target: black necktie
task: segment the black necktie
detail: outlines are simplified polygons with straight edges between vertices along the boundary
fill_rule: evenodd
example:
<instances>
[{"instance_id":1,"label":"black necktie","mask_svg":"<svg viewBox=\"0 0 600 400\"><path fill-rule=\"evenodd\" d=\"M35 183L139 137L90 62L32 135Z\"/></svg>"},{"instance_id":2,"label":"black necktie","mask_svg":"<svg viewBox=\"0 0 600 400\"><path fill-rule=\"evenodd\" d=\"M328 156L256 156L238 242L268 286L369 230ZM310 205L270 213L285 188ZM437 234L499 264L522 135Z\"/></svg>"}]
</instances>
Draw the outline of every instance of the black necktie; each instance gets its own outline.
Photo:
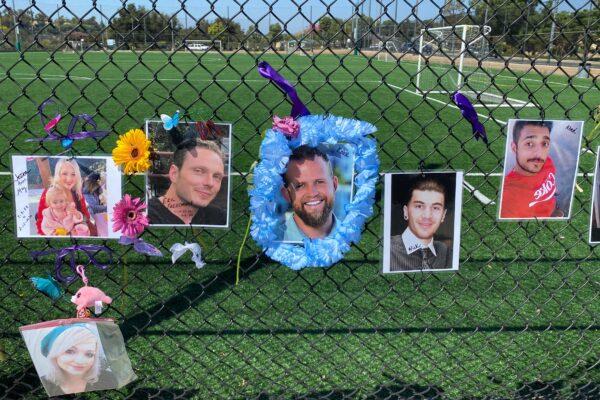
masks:
<instances>
[{"instance_id":1,"label":"black necktie","mask_svg":"<svg viewBox=\"0 0 600 400\"><path fill-rule=\"evenodd\" d=\"M422 263L422 269L431 269L434 262L434 257L435 257L432 251L427 247L428 248L422 248L421 251L423 256Z\"/></svg>"}]
</instances>

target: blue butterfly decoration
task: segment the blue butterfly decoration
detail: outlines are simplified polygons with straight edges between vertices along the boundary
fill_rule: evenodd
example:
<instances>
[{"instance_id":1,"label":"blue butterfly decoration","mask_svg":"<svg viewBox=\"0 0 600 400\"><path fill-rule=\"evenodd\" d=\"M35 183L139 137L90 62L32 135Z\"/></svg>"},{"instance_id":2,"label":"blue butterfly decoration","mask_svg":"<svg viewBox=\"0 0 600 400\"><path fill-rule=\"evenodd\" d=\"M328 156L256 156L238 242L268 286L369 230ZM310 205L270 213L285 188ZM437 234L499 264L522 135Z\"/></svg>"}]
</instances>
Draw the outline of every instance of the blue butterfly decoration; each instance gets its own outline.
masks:
<instances>
[{"instance_id":1,"label":"blue butterfly decoration","mask_svg":"<svg viewBox=\"0 0 600 400\"><path fill-rule=\"evenodd\" d=\"M56 281L48 274L48 278L38 277L34 277L30 278L31 281L36 289L42 293L49 297L53 300L57 300L61 297L63 293L61 288Z\"/></svg>"},{"instance_id":2,"label":"blue butterfly decoration","mask_svg":"<svg viewBox=\"0 0 600 400\"><path fill-rule=\"evenodd\" d=\"M170 116L165 114L161 114L160 117L163 123L165 131L169 131L176 127L179 123L180 117L179 110L177 110L173 115L171 118Z\"/></svg>"}]
</instances>

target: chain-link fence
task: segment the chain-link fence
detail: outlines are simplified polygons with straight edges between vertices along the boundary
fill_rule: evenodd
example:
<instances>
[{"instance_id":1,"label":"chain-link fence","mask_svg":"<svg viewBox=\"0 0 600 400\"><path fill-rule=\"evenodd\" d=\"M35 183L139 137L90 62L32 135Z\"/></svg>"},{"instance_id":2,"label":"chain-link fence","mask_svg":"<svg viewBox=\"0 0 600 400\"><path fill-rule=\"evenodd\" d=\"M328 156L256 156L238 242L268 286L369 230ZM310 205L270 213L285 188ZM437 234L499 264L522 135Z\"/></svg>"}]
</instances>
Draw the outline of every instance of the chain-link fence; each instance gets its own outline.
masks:
<instances>
[{"instance_id":1,"label":"chain-link fence","mask_svg":"<svg viewBox=\"0 0 600 400\"><path fill-rule=\"evenodd\" d=\"M202 245L206 266L198 271L188 259L172 265L169 258L147 258L107 240L116 255L108 271L89 270L90 281L115 299L103 315L117 319L139 380L120 390L85 395L105 398L465 398L600 399L599 271L597 250L588 244L589 214L597 141L592 134L595 108L600 104L599 5L594 1L487 0L466 2L327 1L170 2L45 2L17 0L0 4L0 128L1 151L0 226L4 240L0 269L0 399L45 397L17 327L45 320L75 316L68 299L80 285L71 283L63 299L53 302L33 290L28 279L52 271L53 259L32 262L29 252L68 245L66 240L16 239L10 155L55 154L64 150L57 144L24 142L42 133L36 106L53 95L65 114L87 113L114 133L103 139L74 145L73 155L110 154L117 135L179 108L194 118L233 123L230 229L147 229L143 239L158 245L166 255L174 242L195 241ZM262 132L271 125L270 116L290 114L284 95L256 74L256 64L265 59L295 84L310 111L360 118L376 124L382 172L426 169L458 169L466 171L459 272L381 275L382 195L359 243L336 266L294 272L269 260L246 235L251 167L257 159ZM497 222L497 204L508 118L584 120L586 124L570 221ZM472 92L491 143L473 140L471 130L445 93L459 90ZM143 176L125 177L124 192L143 195ZM237 263L241 269L239 284L235 286Z\"/></svg>"}]
</instances>

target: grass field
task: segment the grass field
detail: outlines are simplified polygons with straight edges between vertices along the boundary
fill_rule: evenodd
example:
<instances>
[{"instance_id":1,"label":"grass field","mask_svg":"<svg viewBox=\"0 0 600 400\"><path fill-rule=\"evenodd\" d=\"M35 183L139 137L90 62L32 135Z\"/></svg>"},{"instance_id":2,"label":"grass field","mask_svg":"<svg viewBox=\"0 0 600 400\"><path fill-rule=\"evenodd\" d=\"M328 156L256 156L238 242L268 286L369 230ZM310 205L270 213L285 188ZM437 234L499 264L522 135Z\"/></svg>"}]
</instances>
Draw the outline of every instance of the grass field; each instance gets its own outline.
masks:
<instances>
[{"instance_id":1,"label":"grass field","mask_svg":"<svg viewBox=\"0 0 600 400\"><path fill-rule=\"evenodd\" d=\"M234 286L236 257L248 220L247 171L257 158L260 141L273 113L287 116L290 107L279 91L259 76L255 69L258 60L249 55L224 56L209 53L200 58L191 54L127 53L78 55L37 53L0 54L0 227L3 238L0 277L0 337L7 359L0 363L0 398L11 399L33 390L26 398L45 397L18 332L18 326L74 314L67 295L55 304L33 291L27 278L51 270L54 260L33 264L27 251L45 247L42 241L15 239L10 155L59 153L59 145L40 146L23 140L41 135L42 129L35 114L37 105L53 93L70 112L95 114L100 127L110 127L115 133L100 142L76 143L76 154L110 154L118 132L143 125L143 120L179 108L160 99L168 96L195 119L211 119L234 123L231 230L149 230L144 237L167 253L172 243L198 239L203 246L208 266L197 271L191 262L170 263L168 257L152 261L111 243L119 256L109 272L89 271L90 280L116 299L104 316L118 318L139 380L120 391L92 394L88 398L176 398L316 397L345 398L436 398L533 398L536 389L543 398L592 398L590 392L600 396L600 316L598 250L586 244L595 154L581 150L579 185L569 222L498 223L496 205L484 205L470 192L464 191L460 271L456 273L380 275L381 200L360 241L344 261L331 268L293 272L265 258L250 239L243 252L241 284ZM513 117L584 120L586 134L592 130L591 110L600 103L598 81L498 70L497 85L512 97L539 105L532 108L478 108L491 140L489 146L473 140L470 127L444 96L427 98L414 94L415 62L390 63L354 56L282 57L271 54L262 57L299 86L299 94L313 114L327 112L369 120L377 126L382 171L415 170L422 159L428 168L465 169L467 181L489 199L497 200L505 141L504 122ZM142 177L126 179L125 191L141 195ZM583 140L583 147L594 149L600 143Z\"/></svg>"}]
</instances>

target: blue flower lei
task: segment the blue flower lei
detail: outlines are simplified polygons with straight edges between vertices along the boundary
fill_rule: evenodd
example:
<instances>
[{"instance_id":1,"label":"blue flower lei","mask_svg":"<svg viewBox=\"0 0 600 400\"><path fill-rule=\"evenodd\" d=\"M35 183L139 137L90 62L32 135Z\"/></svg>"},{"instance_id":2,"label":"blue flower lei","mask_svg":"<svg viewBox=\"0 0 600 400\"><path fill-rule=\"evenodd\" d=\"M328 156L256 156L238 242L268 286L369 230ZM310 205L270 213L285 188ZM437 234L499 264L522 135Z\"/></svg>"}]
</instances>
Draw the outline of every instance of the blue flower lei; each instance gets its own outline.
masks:
<instances>
[{"instance_id":1,"label":"blue flower lei","mask_svg":"<svg viewBox=\"0 0 600 400\"><path fill-rule=\"evenodd\" d=\"M278 130L268 129L261 145L260 154L261 159L254 170L254 188L250 190L251 234L254 239L265 251L268 256L294 270L299 270L306 267L328 267L342 259L344 253L350 249L351 244L359 241L365 221L373 214L373 207L378 176L379 162L375 140L364 136L376 132L376 127L367 122L335 116L307 115L297 119L300 125L300 135L290 141ZM355 145L355 173L354 181L356 190L353 199L346 207L347 214L344 219L335 224L334 230L326 238L318 239L305 238L302 245L281 242L278 236L278 229L284 221L282 215L277 213L276 206L282 197L280 189L283 185L283 177L290 156L294 148L304 145L315 147L322 143L334 145L339 143Z\"/></svg>"}]
</instances>

